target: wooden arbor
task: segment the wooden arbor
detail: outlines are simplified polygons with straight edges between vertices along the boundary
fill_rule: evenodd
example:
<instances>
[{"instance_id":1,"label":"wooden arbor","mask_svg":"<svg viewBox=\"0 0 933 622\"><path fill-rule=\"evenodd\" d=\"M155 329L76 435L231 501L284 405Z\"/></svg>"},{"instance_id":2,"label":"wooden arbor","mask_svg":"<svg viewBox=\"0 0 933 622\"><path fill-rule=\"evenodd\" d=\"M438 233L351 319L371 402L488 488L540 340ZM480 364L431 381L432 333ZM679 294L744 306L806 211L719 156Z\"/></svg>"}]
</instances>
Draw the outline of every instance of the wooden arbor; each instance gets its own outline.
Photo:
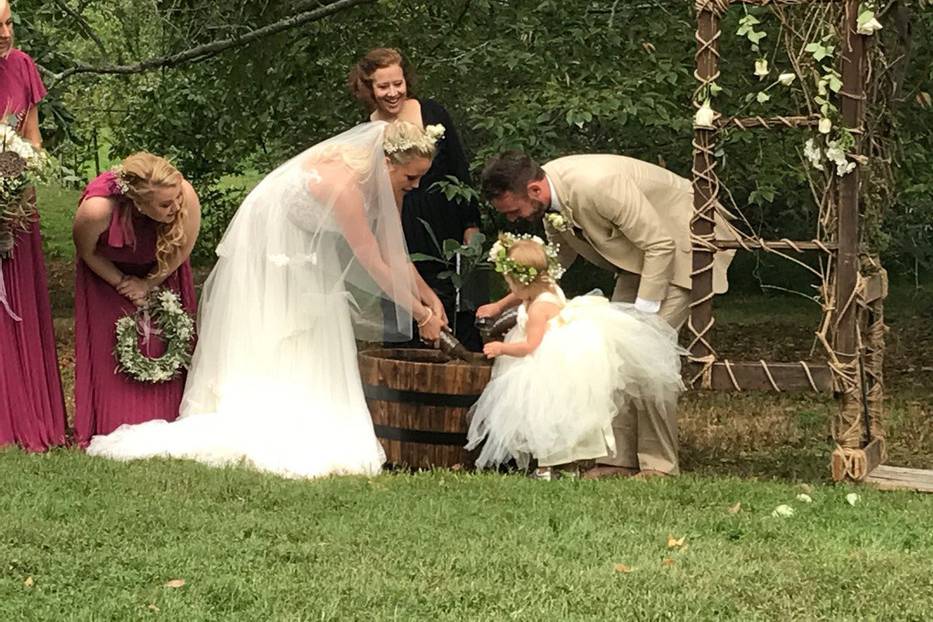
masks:
<instances>
[{"instance_id":1,"label":"wooden arbor","mask_svg":"<svg viewBox=\"0 0 933 622\"><path fill-rule=\"evenodd\" d=\"M696 127L693 144L694 218L692 222L693 242L693 279L691 313L688 325L692 387L697 388L740 391L745 389L834 391L840 401L832 432L837 445L832 456L833 479L862 480L885 459L882 368L884 349L883 301L887 290L886 274L877 261L859 252L859 166L846 176L834 178L822 200L822 235L811 241L769 241L741 234L738 240L718 240L713 234L713 216L719 206L720 190L715 149L718 130L728 126L743 130L816 126L820 117L807 114L775 117L721 117L717 114L712 128ZM822 279L821 294L824 316L817 334L827 354L824 363L755 361L751 362L720 360L710 340L713 324L712 264L714 252L728 249L761 249L788 257L801 252L818 252L826 255L827 270L818 274ZM865 37L856 32L860 0L695 0L698 21L695 77L698 82L695 106L719 76L720 17L733 5L800 5L809 2L834 2L843 9L841 115L844 125L856 140L848 156L858 163L861 158L867 72Z\"/></svg>"}]
</instances>

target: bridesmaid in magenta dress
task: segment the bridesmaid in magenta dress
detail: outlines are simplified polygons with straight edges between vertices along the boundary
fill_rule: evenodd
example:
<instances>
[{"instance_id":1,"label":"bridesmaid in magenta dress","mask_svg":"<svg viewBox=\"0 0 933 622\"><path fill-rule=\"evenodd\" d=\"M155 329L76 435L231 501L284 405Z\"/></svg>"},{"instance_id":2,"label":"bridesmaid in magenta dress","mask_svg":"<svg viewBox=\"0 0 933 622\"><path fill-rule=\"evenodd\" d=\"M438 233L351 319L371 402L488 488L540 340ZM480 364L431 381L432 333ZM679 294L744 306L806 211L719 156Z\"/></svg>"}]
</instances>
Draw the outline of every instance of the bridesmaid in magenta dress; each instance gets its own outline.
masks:
<instances>
[{"instance_id":1,"label":"bridesmaid in magenta dress","mask_svg":"<svg viewBox=\"0 0 933 622\"><path fill-rule=\"evenodd\" d=\"M117 170L102 173L86 187L75 216L74 235L77 257L75 298L75 438L83 448L94 435L107 434L123 424L135 424L154 419L175 420L186 380L183 374L168 382L154 383L141 382L116 370L115 348L115 323L120 318L135 311L154 287L168 288L177 293L188 313L196 313L196 301L189 258L200 228L200 204L194 189L170 163L160 157L142 152L128 156ZM146 355L157 358L165 349L156 335L140 346Z\"/></svg>"},{"instance_id":2,"label":"bridesmaid in magenta dress","mask_svg":"<svg viewBox=\"0 0 933 622\"><path fill-rule=\"evenodd\" d=\"M65 442L65 410L57 359L38 215L22 230L16 230L12 253L0 253L0 400L0 445L17 444L30 451L42 451ZM41 145L37 106L46 93L32 57L13 47L13 22L8 1L0 0L0 120L15 127L19 134L37 146Z\"/></svg>"}]
</instances>

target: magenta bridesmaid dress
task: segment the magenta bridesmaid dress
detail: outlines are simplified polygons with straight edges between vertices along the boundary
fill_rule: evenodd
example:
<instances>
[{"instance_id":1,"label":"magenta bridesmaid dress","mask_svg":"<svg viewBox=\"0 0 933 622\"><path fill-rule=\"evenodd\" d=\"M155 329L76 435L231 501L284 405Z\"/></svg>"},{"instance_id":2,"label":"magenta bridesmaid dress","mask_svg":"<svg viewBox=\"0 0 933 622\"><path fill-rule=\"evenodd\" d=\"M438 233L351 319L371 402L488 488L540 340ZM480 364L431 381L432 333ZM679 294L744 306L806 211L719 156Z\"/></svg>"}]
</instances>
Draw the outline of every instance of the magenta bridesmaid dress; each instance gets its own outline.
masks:
<instances>
[{"instance_id":1,"label":"magenta bridesmaid dress","mask_svg":"<svg viewBox=\"0 0 933 622\"><path fill-rule=\"evenodd\" d=\"M174 420L177 416L185 382L184 373L166 383L152 384L138 381L116 370L115 348L115 323L120 318L135 311L135 306L95 273L79 257L76 268L75 305L75 439L84 448L94 435L108 434L123 424L136 424L155 419ZM99 238L96 252L112 261L124 274L142 277L148 276L156 264L157 223L139 213L119 189L114 173L109 171L100 175L87 186L80 200L98 196L117 198L117 206L113 211L109 228ZM170 289L178 294L186 310L193 314L197 308L190 261L186 261L162 283L161 287ZM142 346L147 356L159 356L165 349L156 335Z\"/></svg>"},{"instance_id":2,"label":"magenta bridesmaid dress","mask_svg":"<svg viewBox=\"0 0 933 622\"><path fill-rule=\"evenodd\" d=\"M65 442L65 410L58 365L38 214L29 228L17 234L12 256L0 260L0 275L3 279L0 300L0 445L17 444L29 451L42 451ZM33 61L28 55L13 48L5 58L0 58L0 111L20 129L29 110L45 97L46 92Z\"/></svg>"}]
</instances>

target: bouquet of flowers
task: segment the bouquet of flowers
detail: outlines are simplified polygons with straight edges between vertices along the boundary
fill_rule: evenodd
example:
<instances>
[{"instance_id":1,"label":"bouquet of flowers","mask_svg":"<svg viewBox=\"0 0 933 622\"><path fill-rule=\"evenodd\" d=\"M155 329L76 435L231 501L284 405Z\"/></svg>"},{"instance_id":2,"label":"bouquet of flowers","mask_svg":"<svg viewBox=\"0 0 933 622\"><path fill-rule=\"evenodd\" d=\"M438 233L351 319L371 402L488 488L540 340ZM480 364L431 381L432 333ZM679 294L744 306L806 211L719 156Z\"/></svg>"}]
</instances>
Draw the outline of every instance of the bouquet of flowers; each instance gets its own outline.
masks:
<instances>
[{"instance_id":1,"label":"bouquet of flowers","mask_svg":"<svg viewBox=\"0 0 933 622\"><path fill-rule=\"evenodd\" d=\"M44 177L50 168L50 159L44 150L34 148L30 142L19 136L12 126L0 120L0 259L11 256L17 231L27 229L35 216L36 209L33 194L27 191L29 187Z\"/></svg>"}]
</instances>

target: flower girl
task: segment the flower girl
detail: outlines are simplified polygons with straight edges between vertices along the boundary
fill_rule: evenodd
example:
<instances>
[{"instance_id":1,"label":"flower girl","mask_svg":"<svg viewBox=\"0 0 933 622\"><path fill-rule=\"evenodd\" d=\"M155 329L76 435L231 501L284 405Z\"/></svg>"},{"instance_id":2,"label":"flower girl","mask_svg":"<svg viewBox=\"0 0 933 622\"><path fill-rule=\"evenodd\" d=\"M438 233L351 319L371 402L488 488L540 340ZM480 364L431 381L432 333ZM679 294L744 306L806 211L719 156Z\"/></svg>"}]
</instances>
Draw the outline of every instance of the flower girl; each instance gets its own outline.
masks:
<instances>
[{"instance_id":1,"label":"flower girl","mask_svg":"<svg viewBox=\"0 0 933 622\"><path fill-rule=\"evenodd\" d=\"M491 380L473 409L467 448L472 449L484 443L476 464L480 468L513 460L522 468L527 466L531 457L538 459L534 477L550 480L553 472L576 474L577 462L609 456L616 451L611 423L619 408L674 408L682 386L676 331L658 317L636 311L631 304L611 303L600 295L583 295L568 301L556 283L562 272L557 259L557 248L534 236L502 234L490 252L490 260L505 279L512 293L522 301L516 326L506 335L504 342L489 342L483 350L488 358L496 358Z\"/></svg>"}]
</instances>

